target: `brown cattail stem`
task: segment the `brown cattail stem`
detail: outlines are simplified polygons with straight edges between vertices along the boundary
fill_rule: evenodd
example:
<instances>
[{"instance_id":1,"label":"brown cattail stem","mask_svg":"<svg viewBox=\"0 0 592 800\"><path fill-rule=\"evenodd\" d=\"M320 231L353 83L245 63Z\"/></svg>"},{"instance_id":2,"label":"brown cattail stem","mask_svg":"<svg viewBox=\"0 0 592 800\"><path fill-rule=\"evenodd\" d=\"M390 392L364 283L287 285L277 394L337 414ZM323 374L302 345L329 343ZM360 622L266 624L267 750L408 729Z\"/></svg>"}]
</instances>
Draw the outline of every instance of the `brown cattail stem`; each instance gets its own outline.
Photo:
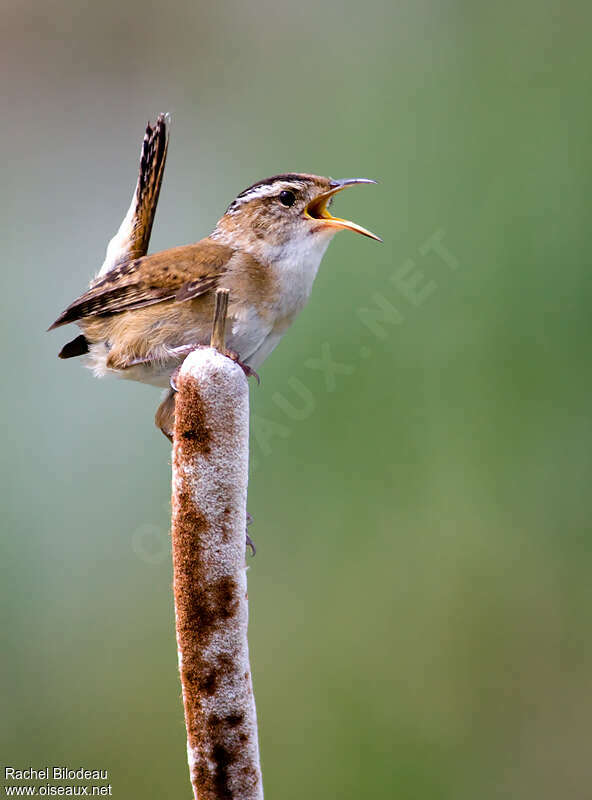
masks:
<instances>
[{"instance_id":1,"label":"brown cattail stem","mask_svg":"<svg viewBox=\"0 0 592 800\"><path fill-rule=\"evenodd\" d=\"M214 318L210 346L223 353L225 352L225 332L227 311L229 294L229 290L224 288L218 288L216 291L216 298Z\"/></svg>"},{"instance_id":2,"label":"brown cattail stem","mask_svg":"<svg viewBox=\"0 0 592 800\"><path fill-rule=\"evenodd\" d=\"M188 759L195 800L259 800L263 797L256 717L247 642L248 611L245 558L249 404L247 380L240 366L213 348L201 348L188 355L178 375L173 457L173 506L172 539L177 640L188 744ZM223 292L217 296L217 305L228 300ZM216 342L224 347L223 337Z\"/></svg>"}]
</instances>

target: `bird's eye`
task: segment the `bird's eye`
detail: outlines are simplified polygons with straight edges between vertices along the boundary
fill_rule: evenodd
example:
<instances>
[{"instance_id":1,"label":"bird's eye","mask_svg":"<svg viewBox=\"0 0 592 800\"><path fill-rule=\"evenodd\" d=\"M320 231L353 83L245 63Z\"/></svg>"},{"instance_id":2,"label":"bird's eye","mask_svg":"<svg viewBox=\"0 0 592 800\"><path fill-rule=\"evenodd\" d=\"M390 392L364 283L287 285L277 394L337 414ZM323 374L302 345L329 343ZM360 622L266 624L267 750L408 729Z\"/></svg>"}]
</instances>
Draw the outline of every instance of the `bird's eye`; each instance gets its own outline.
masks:
<instances>
[{"instance_id":1,"label":"bird's eye","mask_svg":"<svg viewBox=\"0 0 592 800\"><path fill-rule=\"evenodd\" d=\"M293 205L296 199L295 194L291 191L285 190L280 192L279 197L280 202L285 206L289 207Z\"/></svg>"}]
</instances>

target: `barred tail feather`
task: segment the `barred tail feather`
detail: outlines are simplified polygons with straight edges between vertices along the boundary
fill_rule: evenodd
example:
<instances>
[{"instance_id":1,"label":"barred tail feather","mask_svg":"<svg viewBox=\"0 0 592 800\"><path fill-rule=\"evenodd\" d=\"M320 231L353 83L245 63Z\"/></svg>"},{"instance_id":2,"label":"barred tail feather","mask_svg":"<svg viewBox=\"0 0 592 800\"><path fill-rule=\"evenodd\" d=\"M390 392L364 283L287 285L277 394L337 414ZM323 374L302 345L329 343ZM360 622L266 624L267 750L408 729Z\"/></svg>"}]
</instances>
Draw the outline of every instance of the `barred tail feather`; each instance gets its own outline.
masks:
<instances>
[{"instance_id":1,"label":"barred tail feather","mask_svg":"<svg viewBox=\"0 0 592 800\"><path fill-rule=\"evenodd\" d=\"M142 144L138 182L129 209L118 231L108 244L105 260L95 280L101 279L110 271L147 254L151 232L163 178L167 154L170 122L170 115L160 113L154 126L148 124Z\"/></svg>"}]
</instances>

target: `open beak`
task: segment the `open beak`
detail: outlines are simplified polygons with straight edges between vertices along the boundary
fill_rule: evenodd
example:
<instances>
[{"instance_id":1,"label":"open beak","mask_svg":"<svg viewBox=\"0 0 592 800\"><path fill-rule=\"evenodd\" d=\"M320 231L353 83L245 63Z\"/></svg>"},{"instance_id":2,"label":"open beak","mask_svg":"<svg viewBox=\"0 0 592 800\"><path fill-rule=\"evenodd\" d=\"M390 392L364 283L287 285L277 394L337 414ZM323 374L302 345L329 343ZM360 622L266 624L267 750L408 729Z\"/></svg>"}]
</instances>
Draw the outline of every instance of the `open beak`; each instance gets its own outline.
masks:
<instances>
[{"instance_id":1,"label":"open beak","mask_svg":"<svg viewBox=\"0 0 592 800\"><path fill-rule=\"evenodd\" d=\"M357 232L382 243L381 238L370 231L351 221L332 216L328 210L327 206L332 197L336 194L349 186L357 184L374 184L376 181L364 178L350 178L352 179L331 180L331 189L319 195L308 203L304 211L305 216L312 219L322 221L328 226L347 229Z\"/></svg>"}]
</instances>

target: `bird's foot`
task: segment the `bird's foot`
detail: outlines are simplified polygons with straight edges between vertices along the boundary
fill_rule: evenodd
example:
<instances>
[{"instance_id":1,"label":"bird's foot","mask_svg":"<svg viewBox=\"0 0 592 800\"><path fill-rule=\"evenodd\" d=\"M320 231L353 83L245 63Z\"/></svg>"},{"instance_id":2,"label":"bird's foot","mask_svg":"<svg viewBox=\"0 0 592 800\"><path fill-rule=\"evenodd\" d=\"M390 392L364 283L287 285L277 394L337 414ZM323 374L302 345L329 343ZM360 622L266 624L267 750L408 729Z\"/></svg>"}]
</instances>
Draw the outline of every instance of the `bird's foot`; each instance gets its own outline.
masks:
<instances>
[{"instance_id":1,"label":"bird's foot","mask_svg":"<svg viewBox=\"0 0 592 800\"><path fill-rule=\"evenodd\" d=\"M252 376L256 378L258 386L260 384L260 377L257 372L245 363L240 360L239 354L235 351L230 349L226 349L223 355L225 355L240 366L247 378Z\"/></svg>"},{"instance_id":2,"label":"bird's foot","mask_svg":"<svg viewBox=\"0 0 592 800\"><path fill-rule=\"evenodd\" d=\"M257 372L248 365L240 360L239 354L235 351L230 349L226 349L223 354L239 365L248 379L251 375L256 378L258 385L260 384L260 377ZM182 355L186 357L190 353L204 345L193 344L191 345L186 345L176 348L170 352L177 356ZM182 363L171 373L170 380L170 387L176 392L178 391L177 382Z\"/></svg>"}]
</instances>

